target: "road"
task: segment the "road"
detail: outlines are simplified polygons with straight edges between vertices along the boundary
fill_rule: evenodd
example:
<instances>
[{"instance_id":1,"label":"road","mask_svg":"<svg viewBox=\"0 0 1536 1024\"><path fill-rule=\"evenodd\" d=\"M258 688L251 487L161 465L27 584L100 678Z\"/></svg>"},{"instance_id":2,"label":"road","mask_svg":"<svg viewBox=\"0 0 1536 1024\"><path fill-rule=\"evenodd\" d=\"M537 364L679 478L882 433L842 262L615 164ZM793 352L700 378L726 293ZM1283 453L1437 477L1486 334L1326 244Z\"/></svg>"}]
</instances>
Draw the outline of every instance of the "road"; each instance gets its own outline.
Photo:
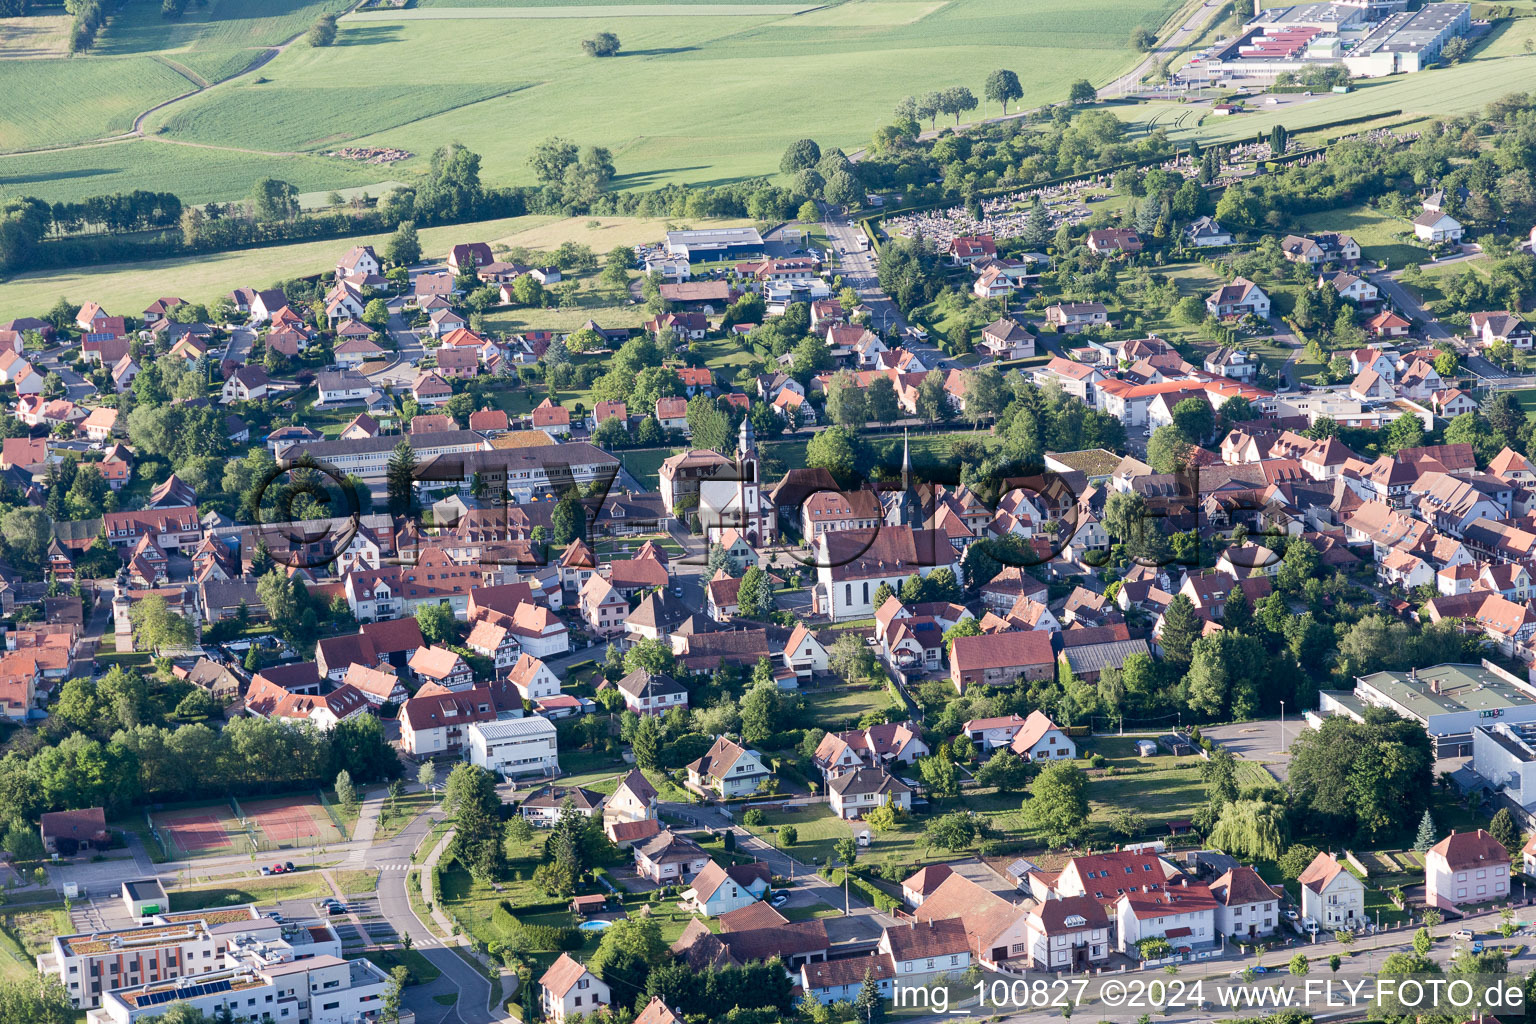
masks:
<instances>
[{"instance_id":1,"label":"road","mask_svg":"<svg viewBox=\"0 0 1536 1024\"><path fill-rule=\"evenodd\" d=\"M58 373L66 389L65 398L78 404L97 394L97 388L69 366L60 361L60 357L66 349L71 349L75 346L57 346L39 352L35 361L43 369L44 373L53 372Z\"/></svg>"},{"instance_id":2,"label":"road","mask_svg":"<svg viewBox=\"0 0 1536 1024\"><path fill-rule=\"evenodd\" d=\"M880 288L877 272L877 253L861 250L862 231L855 222L829 204L818 203L829 240L837 252L838 271L848 285L857 291L861 299L872 311L873 326L885 337L901 336L900 344L919 357L928 369L949 369L954 365L931 341L920 341L902 334L908 324L898 307Z\"/></svg>"},{"instance_id":3,"label":"road","mask_svg":"<svg viewBox=\"0 0 1536 1024\"><path fill-rule=\"evenodd\" d=\"M408 385L416 379L416 368L426 353L419 332L413 329L405 315L405 297L394 297L386 302L391 313L385 329L397 347L393 358L383 367L367 376L377 384L399 383Z\"/></svg>"},{"instance_id":4,"label":"road","mask_svg":"<svg viewBox=\"0 0 1536 1024\"><path fill-rule=\"evenodd\" d=\"M247 363L257 336L255 330L249 327L239 326L232 329L225 353L225 360L233 361L236 365L243 366Z\"/></svg>"},{"instance_id":5,"label":"road","mask_svg":"<svg viewBox=\"0 0 1536 1024\"><path fill-rule=\"evenodd\" d=\"M1162 41L1133 69L1098 90L1100 96L1111 95L1122 95L1139 89L1143 77L1151 71L1162 59L1173 56L1181 50L1185 43L1202 30L1221 3L1205 0L1202 6L1196 9L1178 30Z\"/></svg>"},{"instance_id":6,"label":"road","mask_svg":"<svg viewBox=\"0 0 1536 1024\"><path fill-rule=\"evenodd\" d=\"M1396 272L1377 271L1367 273L1368 278L1400 313L1412 319L1418 321L1427 340L1432 344L1439 341L1452 341L1452 335L1418 300L1410 291L1396 280Z\"/></svg>"}]
</instances>

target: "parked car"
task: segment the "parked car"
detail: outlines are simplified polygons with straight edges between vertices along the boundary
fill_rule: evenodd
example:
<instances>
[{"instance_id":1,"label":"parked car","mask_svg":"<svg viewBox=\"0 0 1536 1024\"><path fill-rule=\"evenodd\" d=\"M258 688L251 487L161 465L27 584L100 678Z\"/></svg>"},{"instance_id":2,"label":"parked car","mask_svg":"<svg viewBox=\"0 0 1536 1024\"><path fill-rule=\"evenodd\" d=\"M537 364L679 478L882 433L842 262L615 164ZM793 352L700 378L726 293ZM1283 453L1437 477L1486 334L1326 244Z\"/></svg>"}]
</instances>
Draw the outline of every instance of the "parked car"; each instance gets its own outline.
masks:
<instances>
[{"instance_id":1,"label":"parked car","mask_svg":"<svg viewBox=\"0 0 1536 1024\"><path fill-rule=\"evenodd\" d=\"M775 907L779 907L785 904L789 898L789 894L784 892L779 892L774 895L771 900L771 905Z\"/></svg>"},{"instance_id":2,"label":"parked car","mask_svg":"<svg viewBox=\"0 0 1536 1024\"><path fill-rule=\"evenodd\" d=\"M287 870L282 863L275 863L271 869L272 874L283 874Z\"/></svg>"},{"instance_id":3,"label":"parked car","mask_svg":"<svg viewBox=\"0 0 1536 1024\"><path fill-rule=\"evenodd\" d=\"M286 872L292 872L296 870L295 864L291 861L284 862L284 868Z\"/></svg>"},{"instance_id":4,"label":"parked car","mask_svg":"<svg viewBox=\"0 0 1536 1024\"><path fill-rule=\"evenodd\" d=\"M261 866L259 870L261 875L266 876L272 874L271 869L265 866Z\"/></svg>"},{"instance_id":5,"label":"parked car","mask_svg":"<svg viewBox=\"0 0 1536 1024\"><path fill-rule=\"evenodd\" d=\"M1474 937L1474 933L1469 929L1462 928L1453 933L1453 938L1462 941L1471 941Z\"/></svg>"},{"instance_id":6,"label":"parked car","mask_svg":"<svg viewBox=\"0 0 1536 1024\"><path fill-rule=\"evenodd\" d=\"M347 912L347 908L340 904L334 904L326 908L329 916L342 916Z\"/></svg>"}]
</instances>

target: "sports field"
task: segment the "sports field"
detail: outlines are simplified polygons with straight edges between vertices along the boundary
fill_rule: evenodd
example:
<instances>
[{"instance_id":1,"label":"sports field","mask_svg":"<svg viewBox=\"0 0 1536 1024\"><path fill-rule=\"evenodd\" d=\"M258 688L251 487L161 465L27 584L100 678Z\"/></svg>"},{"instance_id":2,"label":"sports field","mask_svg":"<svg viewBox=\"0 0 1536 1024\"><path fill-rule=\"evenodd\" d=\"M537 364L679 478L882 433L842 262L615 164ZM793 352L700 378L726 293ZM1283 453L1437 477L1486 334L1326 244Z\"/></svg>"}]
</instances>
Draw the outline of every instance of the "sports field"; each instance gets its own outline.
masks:
<instances>
[{"instance_id":1,"label":"sports field","mask_svg":"<svg viewBox=\"0 0 1536 1024\"><path fill-rule=\"evenodd\" d=\"M317 797L292 796L265 800L243 800L240 805L250 827L273 848L292 848L309 847L342 841L346 837Z\"/></svg>"},{"instance_id":2,"label":"sports field","mask_svg":"<svg viewBox=\"0 0 1536 1024\"><path fill-rule=\"evenodd\" d=\"M249 852L249 845L230 804L226 800L215 804L155 812L151 820L161 839L167 855L174 860L245 852Z\"/></svg>"},{"instance_id":3,"label":"sports field","mask_svg":"<svg viewBox=\"0 0 1536 1024\"><path fill-rule=\"evenodd\" d=\"M128 189L173 187L188 202L244 198L257 176L282 177L307 192L413 178L440 144L462 140L483 155L483 179L492 184L530 182L527 159L534 145L552 134L613 150L621 188L647 188L670 182L704 183L774 173L786 144L809 131L824 145L861 146L904 95L963 83L980 98L985 77L994 68L1015 68L1026 85L1026 105L1061 100L1075 78L1107 81L1135 63L1125 40L1135 25L1160 26L1178 6L1177 0L1096 0L1090 11L1074 0L840 0L831 4L617 0L568 6L551 0L423 0L409 10L361 12L343 17L336 45L316 50L300 39L251 72L150 113L143 138L112 147L75 148L0 157L0 193L32 194L53 201ZM341 9L343 0L215 0L166 22L152 0L128 0L91 54L70 59L67 77L90 88L47 90L33 110L0 112L0 150L71 145L122 131L147 108L200 84L222 82L304 29L319 11ZM322 155L342 145L401 147L415 156L384 168ZM580 43L600 31L616 31L624 46L616 58L587 58ZM25 62L0 60L0 91L14 94ZM46 49L47 34L17 49ZM120 86L105 96L96 77Z\"/></svg>"}]
</instances>

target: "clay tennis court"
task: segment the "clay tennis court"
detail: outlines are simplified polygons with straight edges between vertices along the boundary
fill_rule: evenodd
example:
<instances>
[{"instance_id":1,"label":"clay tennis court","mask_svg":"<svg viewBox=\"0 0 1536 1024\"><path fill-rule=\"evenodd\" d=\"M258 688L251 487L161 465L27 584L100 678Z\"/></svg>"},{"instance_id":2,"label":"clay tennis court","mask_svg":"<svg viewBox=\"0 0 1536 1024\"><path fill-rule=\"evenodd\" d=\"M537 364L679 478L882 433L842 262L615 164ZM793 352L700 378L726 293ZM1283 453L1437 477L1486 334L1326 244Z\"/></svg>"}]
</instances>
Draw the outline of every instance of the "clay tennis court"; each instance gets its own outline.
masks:
<instances>
[{"instance_id":1,"label":"clay tennis court","mask_svg":"<svg viewBox=\"0 0 1536 1024\"><path fill-rule=\"evenodd\" d=\"M257 801L247 800L241 801L241 807L250 823L256 827L265 838L277 847L303 847L342 841L344 837L333 821L325 807L314 797L290 797Z\"/></svg>"},{"instance_id":2,"label":"clay tennis court","mask_svg":"<svg viewBox=\"0 0 1536 1024\"><path fill-rule=\"evenodd\" d=\"M156 827L171 850L170 854L190 857L234 851L234 833L225 823L238 829L226 804L211 807L159 812L152 817Z\"/></svg>"}]
</instances>

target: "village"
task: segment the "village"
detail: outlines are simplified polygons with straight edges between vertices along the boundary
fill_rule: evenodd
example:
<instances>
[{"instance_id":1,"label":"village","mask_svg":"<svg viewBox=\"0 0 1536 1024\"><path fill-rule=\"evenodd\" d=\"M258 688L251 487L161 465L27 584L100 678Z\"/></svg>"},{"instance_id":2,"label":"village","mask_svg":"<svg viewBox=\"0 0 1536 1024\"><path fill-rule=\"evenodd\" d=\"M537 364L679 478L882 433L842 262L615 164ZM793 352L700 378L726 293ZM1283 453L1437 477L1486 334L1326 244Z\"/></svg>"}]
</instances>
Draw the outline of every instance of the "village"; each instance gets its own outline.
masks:
<instances>
[{"instance_id":1,"label":"village","mask_svg":"<svg viewBox=\"0 0 1536 1024\"><path fill-rule=\"evenodd\" d=\"M1387 131L1299 147L1281 130L1248 143L1150 154L1048 185L913 205L877 152L861 161L866 193L845 204L808 198L795 217L679 224L644 244L517 251L472 235L428 254L405 223L387 245L341 244L326 272L187 302L174 280L147 282L141 311L68 301L0 325L0 602L5 951L48 977L90 1024L132 1024L175 1012L306 1022L699 1021L940 1019L953 1006L1029 1021L1073 1012L991 996L990 981L1183 977L1281 986L1330 975L1501 974L1528 970L1536 850L1536 457L1529 420L1536 229L1491 211L1497 183L1448 168L1406 185L1432 137ZM1371 205L1293 215L1283 205L1352 173L1371 174ZM959 163L1011 144L1004 127L966 156L952 133L929 147ZM569 315L600 278L617 319ZM1176 1022L1243 1010L1202 1000L1159 1010ZM1430 50L1467 28L1467 5L1458 8ZM1103 987L1072 1008L1109 1013ZM546 327L499 328L510 312Z\"/></svg>"}]
</instances>

